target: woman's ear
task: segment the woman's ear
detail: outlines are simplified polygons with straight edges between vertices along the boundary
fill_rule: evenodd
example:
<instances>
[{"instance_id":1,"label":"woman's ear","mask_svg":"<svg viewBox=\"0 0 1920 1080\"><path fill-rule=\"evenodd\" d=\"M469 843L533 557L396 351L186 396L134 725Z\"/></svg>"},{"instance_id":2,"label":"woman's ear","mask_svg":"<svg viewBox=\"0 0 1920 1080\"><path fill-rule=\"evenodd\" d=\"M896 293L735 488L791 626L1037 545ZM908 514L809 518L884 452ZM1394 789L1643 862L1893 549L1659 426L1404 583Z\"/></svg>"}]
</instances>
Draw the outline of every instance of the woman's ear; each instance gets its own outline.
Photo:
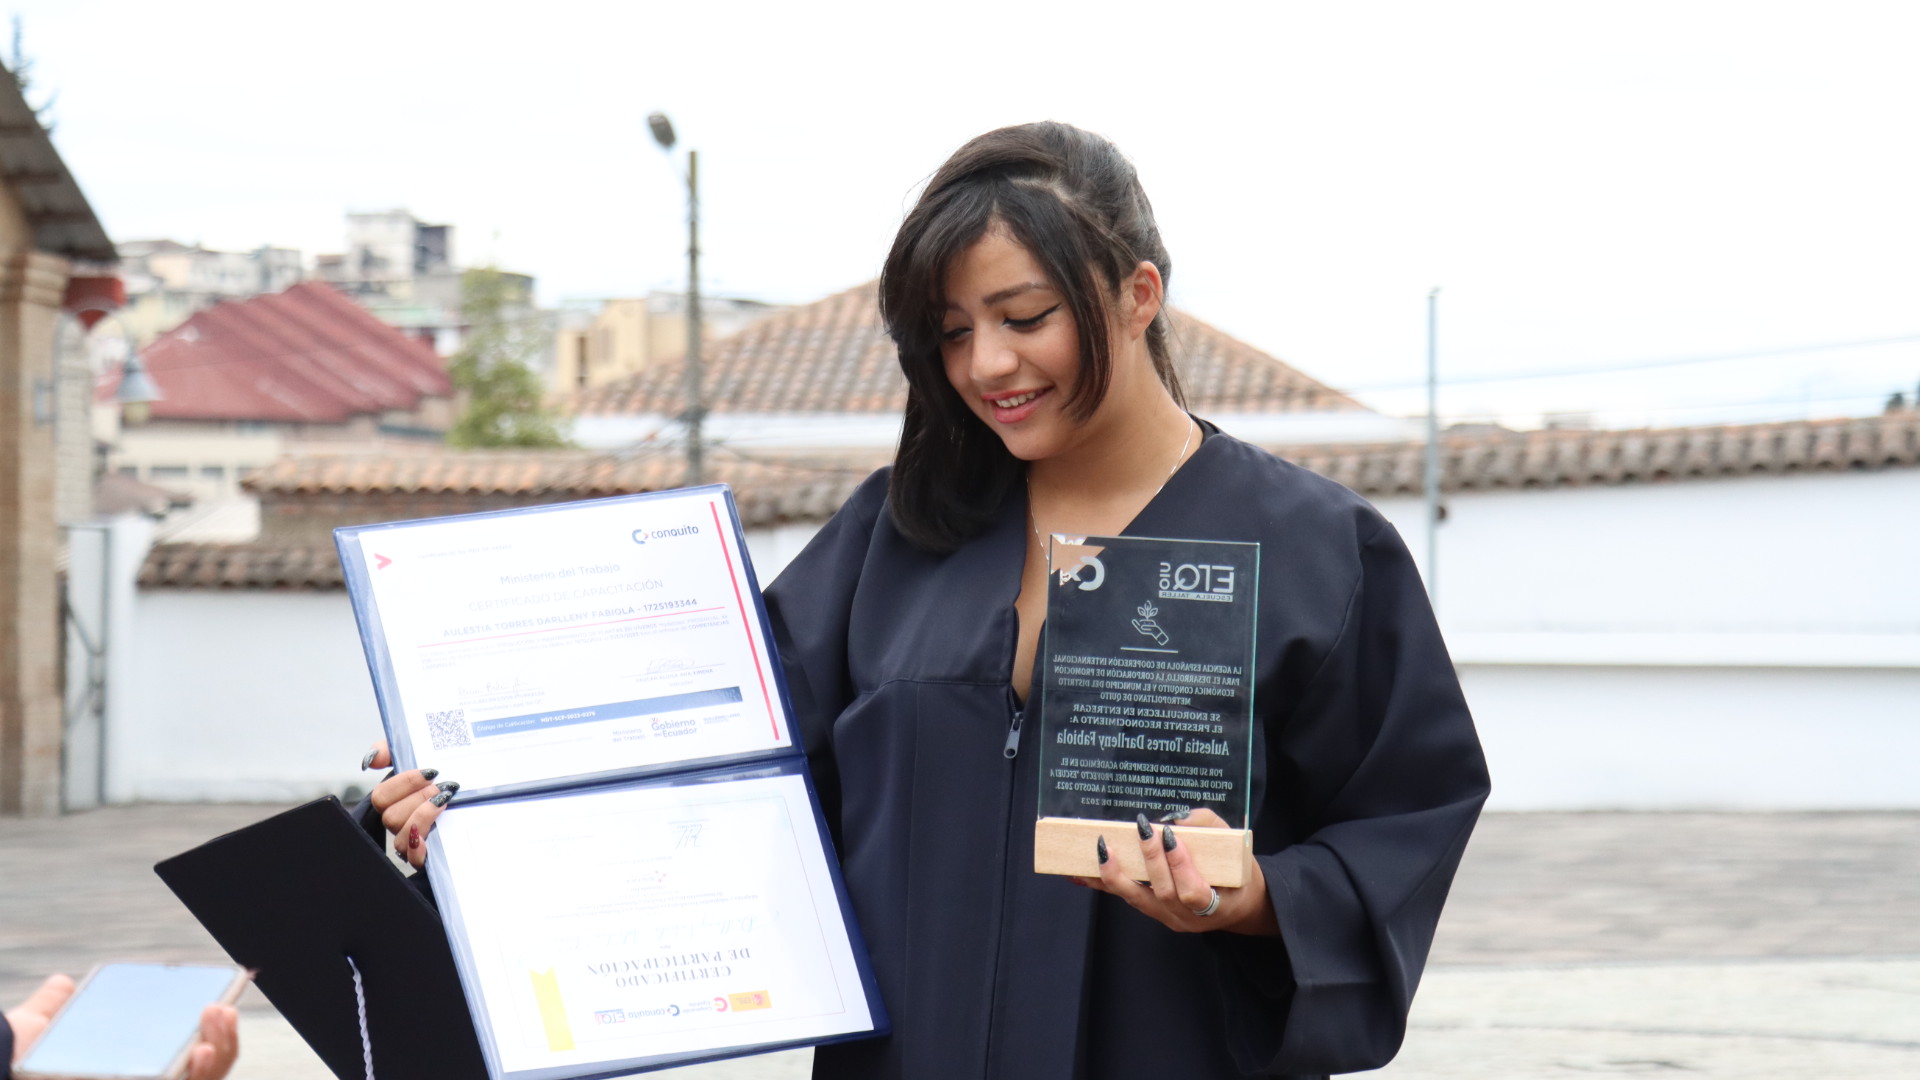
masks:
<instances>
[{"instance_id":1,"label":"woman's ear","mask_svg":"<svg viewBox=\"0 0 1920 1080\"><path fill-rule=\"evenodd\" d=\"M1142 260L1121 283L1122 319L1128 337L1133 340L1142 337L1162 309L1164 284L1158 268L1152 262Z\"/></svg>"}]
</instances>

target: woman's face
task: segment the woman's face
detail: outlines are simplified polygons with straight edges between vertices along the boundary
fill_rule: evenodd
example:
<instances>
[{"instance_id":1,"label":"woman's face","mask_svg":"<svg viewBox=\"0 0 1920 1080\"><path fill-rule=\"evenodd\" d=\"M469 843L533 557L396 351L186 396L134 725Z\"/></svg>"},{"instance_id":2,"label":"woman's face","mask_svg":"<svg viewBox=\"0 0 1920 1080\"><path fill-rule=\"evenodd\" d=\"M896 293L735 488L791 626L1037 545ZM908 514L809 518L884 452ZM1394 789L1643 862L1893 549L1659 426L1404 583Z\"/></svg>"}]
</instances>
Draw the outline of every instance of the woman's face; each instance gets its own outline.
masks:
<instances>
[{"instance_id":1,"label":"woman's face","mask_svg":"<svg viewBox=\"0 0 1920 1080\"><path fill-rule=\"evenodd\" d=\"M1027 251L997 226L959 257L944 283L948 306L943 320L941 350L946 376L965 404L1001 438L1014 457L1031 462L1053 456L1077 442L1083 425L1068 414L1064 404L1072 398L1080 367L1078 329L1063 297Z\"/></svg>"}]
</instances>

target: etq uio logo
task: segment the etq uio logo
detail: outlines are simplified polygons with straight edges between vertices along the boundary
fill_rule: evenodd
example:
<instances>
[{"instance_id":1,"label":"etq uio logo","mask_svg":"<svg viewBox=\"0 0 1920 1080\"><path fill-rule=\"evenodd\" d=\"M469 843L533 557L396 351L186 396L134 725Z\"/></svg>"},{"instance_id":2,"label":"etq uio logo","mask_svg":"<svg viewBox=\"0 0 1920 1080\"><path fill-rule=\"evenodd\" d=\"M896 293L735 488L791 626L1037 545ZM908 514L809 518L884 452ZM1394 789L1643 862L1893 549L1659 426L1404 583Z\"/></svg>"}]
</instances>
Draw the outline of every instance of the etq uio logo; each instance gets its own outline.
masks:
<instances>
[{"instance_id":1,"label":"etq uio logo","mask_svg":"<svg viewBox=\"0 0 1920 1080\"><path fill-rule=\"evenodd\" d=\"M1232 565L1182 563L1177 565L1162 560L1159 565L1158 588L1160 598L1231 602L1234 598L1236 570Z\"/></svg>"},{"instance_id":2,"label":"etq uio logo","mask_svg":"<svg viewBox=\"0 0 1920 1080\"><path fill-rule=\"evenodd\" d=\"M702 529L696 523L661 529L634 529L631 534L632 542L643 545L650 541L698 535Z\"/></svg>"}]
</instances>

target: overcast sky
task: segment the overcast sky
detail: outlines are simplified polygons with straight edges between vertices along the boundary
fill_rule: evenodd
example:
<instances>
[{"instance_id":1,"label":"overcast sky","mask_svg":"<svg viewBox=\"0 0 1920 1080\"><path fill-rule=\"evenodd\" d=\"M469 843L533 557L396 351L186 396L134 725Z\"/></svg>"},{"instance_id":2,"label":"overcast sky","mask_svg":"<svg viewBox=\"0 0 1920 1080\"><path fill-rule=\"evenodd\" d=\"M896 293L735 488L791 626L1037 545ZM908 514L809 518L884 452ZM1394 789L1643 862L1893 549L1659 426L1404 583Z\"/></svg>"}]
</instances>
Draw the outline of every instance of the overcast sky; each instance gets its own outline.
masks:
<instances>
[{"instance_id":1,"label":"overcast sky","mask_svg":"<svg viewBox=\"0 0 1920 1080\"><path fill-rule=\"evenodd\" d=\"M1391 413L1422 410L1427 290L1441 286L1442 413L1534 423L1544 411L1592 411L1610 425L1864 414L1920 376L1920 3L1884 2L1154 3L588 3L268 3L17 0L39 98L55 93L56 142L115 239L167 237L237 250L268 243L316 252L341 248L344 210L398 207L456 227L459 257L537 275L543 302L680 287L685 213L675 171L645 132L644 115L662 109L701 156L705 277L709 291L801 303L872 278L915 187L965 138L1001 124L1054 117L1108 134L1137 162L1173 257L1172 302ZM1487 382L1488 377L1625 368L1612 374Z\"/></svg>"}]
</instances>

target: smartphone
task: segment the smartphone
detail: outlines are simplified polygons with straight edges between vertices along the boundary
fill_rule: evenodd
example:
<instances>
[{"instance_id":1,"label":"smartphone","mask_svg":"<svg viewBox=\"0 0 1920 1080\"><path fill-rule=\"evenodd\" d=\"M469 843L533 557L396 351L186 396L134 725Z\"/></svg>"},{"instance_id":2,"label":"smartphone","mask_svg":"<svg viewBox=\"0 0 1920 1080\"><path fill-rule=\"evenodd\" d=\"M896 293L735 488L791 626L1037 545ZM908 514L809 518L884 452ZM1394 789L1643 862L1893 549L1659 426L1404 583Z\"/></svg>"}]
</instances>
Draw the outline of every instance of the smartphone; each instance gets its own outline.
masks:
<instances>
[{"instance_id":1,"label":"smartphone","mask_svg":"<svg viewBox=\"0 0 1920 1080\"><path fill-rule=\"evenodd\" d=\"M144 963L108 963L94 967L13 1071L16 1080L177 1080L185 1074L189 1052L198 1036L201 1015L207 1004L232 1004L244 989L249 975L243 968L227 965Z\"/></svg>"}]
</instances>

